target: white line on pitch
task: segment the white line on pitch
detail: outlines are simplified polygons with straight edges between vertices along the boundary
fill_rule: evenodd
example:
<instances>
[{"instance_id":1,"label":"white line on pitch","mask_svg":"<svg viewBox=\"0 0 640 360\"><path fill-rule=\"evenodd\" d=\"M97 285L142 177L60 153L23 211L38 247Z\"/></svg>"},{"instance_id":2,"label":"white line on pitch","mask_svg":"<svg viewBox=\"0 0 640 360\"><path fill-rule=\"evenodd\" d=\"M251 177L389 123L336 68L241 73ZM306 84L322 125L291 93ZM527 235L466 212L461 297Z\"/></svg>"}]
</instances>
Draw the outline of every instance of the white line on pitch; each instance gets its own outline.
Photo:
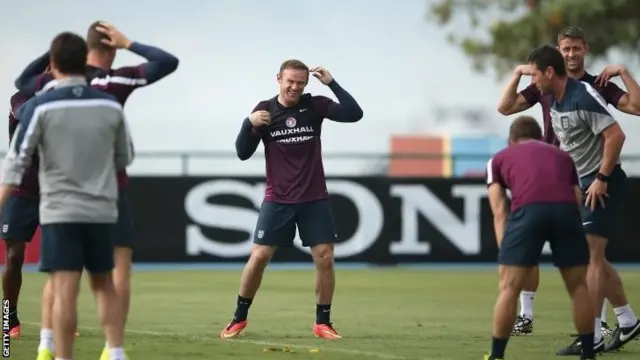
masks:
<instances>
[{"instance_id":1,"label":"white line on pitch","mask_svg":"<svg viewBox=\"0 0 640 360\"><path fill-rule=\"evenodd\" d=\"M373 357L388 360L405 360L416 359L412 357L399 356L392 354L377 352L371 352L349 349L334 347L327 347L324 351ZM291 348L303 349L308 350L319 347L318 345L300 344L287 344L274 342L262 341L247 339L236 339L232 340L225 340L230 341L253 344L254 345L283 347L288 346ZM126 333L163 337L171 336L180 337L185 337L185 335L171 332L163 332L131 329L127 329ZM80 326L77 328L92 331L102 331L102 329L97 327ZM188 337L197 339L210 340L210 337L194 336L189 335ZM40 323L28 322L21 322L26 325L39 327ZM422 360L436 360L433 359L421 357Z\"/></svg>"}]
</instances>

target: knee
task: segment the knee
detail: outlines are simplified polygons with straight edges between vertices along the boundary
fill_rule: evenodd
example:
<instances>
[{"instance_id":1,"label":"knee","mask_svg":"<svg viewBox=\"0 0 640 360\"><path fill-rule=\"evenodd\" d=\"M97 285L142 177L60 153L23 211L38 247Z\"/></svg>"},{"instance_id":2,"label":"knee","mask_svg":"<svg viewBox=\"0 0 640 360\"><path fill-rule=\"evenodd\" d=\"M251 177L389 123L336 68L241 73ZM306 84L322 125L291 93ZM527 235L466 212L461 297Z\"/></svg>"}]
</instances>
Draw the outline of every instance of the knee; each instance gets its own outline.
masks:
<instances>
[{"instance_id":1,"label":"knee","mask_svg":"<svg viewBox=\"0 0 640 360\"><path fill-rule=\"evenodd\" d=\"M24 261L24 254L25 248L22 244L20 245L10 246L7 250L7 262L6 264L7 268L14 270L17 269L21 269L23 265Z\"/></svg>"},{"instance_id":2,"label":"knee","mask_svg":"<svg viewBox=\"0 0 640 360\"><path fill-rule=\"evenodd\" d=\"M90 277L90 285L93 293L102 292L115 290L113 278L111 273L107 274L92 274Z\"/></svg>"},{"instance_id":3,"label":"knee","mask_svg":"<svg viewBox=\"0 0 640 360\"><path fill-rule=\"evenodd\" d=\"M604 271L606 270L606 259L604 253L604 251L600 252L601 251L591 251L590 254L589 265L594 268L601 269Z\"/></svg>"},{"instance_id":4,"label":"knee","mask_svg":"<svg viewBox=\"0 0 640 360\"><path fill-rule=\"evenodd\" d=\"M587 271L585 267L574 267L576 268L565 269L561 269L561 272L565 285L567 291L572 298L580 294L583 294L584 291L587 291L587 287L586 278Z\"/></svg>"},{"instance_id":5,"label":"knee","mask_svg":"<svg viewBox=\"0 0 640 360\"><path fill-rule=\"evenodd\" d=\"M315 264L318 270L329 270L333 268L334 262L334 249L333 244L321 244L313 247L312 252Z\"/></svg>"},{"instance_id":6,"label":"knee","mask_svg":"<svg viewBox=\"0 0 640 360\"><path fill-rule=\"evenodd\" d=\"M275 252L275 248L269 246L259 245L254 245L251 252L249 263L250 263L258 267L264 268L268 264L272 257Z\"/></svg>"},{"instance_id":7,"label":"knee","mask_svg":"<svg viewBox=\"0 0 640 360\"><path fill-rule=\"evenodd\" d=\"M589 249L590 265L602 268L605 264L606 260L606 249L607 239L597 235L593 234L587 234L587 240L589 245Z\"/></svg>"},{"instance_id":8,"label":"knee","mask_svg":"<svg viewBox=\"0 0 640 360\"><path fill-rule=\"evenodd\" d=\"M515 281L509 281L508 279L504 279L499 282L499 292L502 296L513 297L515 298L518 297L521 291L521 287L517 285Z\"/></svg>"},{"instance_id":9,"label":"knee","mask_svg":"<svg viewBox=\"0 0 640 360\"><path fill-rule=\"evenodd\" d=\"M115 265L112 277L115 288L121 291L129 291L131 286L131 270L132 266L131 257L131 253L130 249L125 249L122 251L117 251L121 249L116 249L115 253Z\"/></svg>"},{"instance_id":10,"label":"knee","mask_svg":"<svg viewBox=\"0 0 640 360\"><path fill-rule=\"evenodd\" d=\"M499 286L499 292L502 296L513 297L517 298L522 290L523 284L525 277L524 273L520 274L516 274L514 271L510 271L503 266L499 271L500 275Z\"/></svg>"},{"instance_id":11,"label":"knee","mask_svg":"<svg viewBox=\"0 0 640 360\"><path fill-rule=\"evenodd\" d=\"M120 292L129 292L131 288L131 282L130 277L128 273L124 274L122 272L114 271L113 280L114 287Z\"/></svg>"}]
</instances>

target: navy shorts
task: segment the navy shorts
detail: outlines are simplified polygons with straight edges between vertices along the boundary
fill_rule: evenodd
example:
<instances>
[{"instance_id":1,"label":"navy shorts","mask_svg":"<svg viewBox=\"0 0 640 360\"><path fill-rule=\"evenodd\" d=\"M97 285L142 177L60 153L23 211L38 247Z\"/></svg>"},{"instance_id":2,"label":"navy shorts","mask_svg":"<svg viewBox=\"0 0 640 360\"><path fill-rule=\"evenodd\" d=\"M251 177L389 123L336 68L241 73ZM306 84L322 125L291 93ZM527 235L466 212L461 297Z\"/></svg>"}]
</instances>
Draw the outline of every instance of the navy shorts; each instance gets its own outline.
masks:
<instances>
[{"instance_id":1,"label":"navy shorts","mask_svg":"<svg viewBox=\"0 0 640 360\"><path fill-rule=\"evenodd\" d=\"M41 257L40 270L44 272L67 271L81 271L85 269L91 273L96 274L108 273L113 270L114 264L113 252L114 248L113 243L115 224L97 223L57 223L41 225Z\"/></svg>"},{"instance_id":2,"label":"navy shorts","mask_svg":"<svg viewBox=\"0 0 640 360\"><path fill-rule=\"evenodd\" d=\"M32 239L39 225L39 200L19 196L11 195L7 200L2 210L1 219L1 230L2 238L6 241L13 241L30 242Z\"/></svg>"},{"instance_id":3,"label":"navy shorts","mask_svg":"<svg viewBox=\"0 0 640 360\"><path fill-rule=\"evenodd\" d=\"M115 227L113 243L115 247L124 247L133 248L135 233L133 216L128 195L128 191L124 189L119 190L118 207L118 219Z\"/></svg>"},{"instance_id":4,"label":"navy shorts","mask_svg":"<svg viewBox=\"0 0 640 360\"><path fill-rule=\"evenodd\" d=\"M590 207L586 206L582 207L582 216L584 229L586 233L601 236L609 240L614 232L616 221L616 215L621 204L624 200L626 189L627 175L621 167L617 165L612 172L607 187L607 192L609 196L604 198L605 207L603 208L598 204L593 212ZM596 177L596 173L581 178L580 180L583 193L583 199L586 199L586 192L589 187Z\"/></svg>"},{"instance_id":5,"label":"navy shorts","mask_svg":"<svg viewBox=\"0 0 640 360\"><path fill-rule=\"evenodd\" d=\"M499 264L516 266L529 267L537 266L545 243L549 240L554 266L561 268L589 265L589 248L583 228L579 209L575 203L557 204L529 204L518 209L509 215L498 257Z\"/></svg>"},{"instance_id":6,"label":"navy shorts","mask_svg":"<svg viewBox=\"0 0 640 360\"><path fill-rule=\"evenodd\" d=\"M296 204L286 204L271 202L263 202L260 211L254 236L254 244L283 247L292 247L297 228L304 247L311 247L318 244L333 243L337 238L330 203L328 199Z\"/></svg>"}]
</instances>

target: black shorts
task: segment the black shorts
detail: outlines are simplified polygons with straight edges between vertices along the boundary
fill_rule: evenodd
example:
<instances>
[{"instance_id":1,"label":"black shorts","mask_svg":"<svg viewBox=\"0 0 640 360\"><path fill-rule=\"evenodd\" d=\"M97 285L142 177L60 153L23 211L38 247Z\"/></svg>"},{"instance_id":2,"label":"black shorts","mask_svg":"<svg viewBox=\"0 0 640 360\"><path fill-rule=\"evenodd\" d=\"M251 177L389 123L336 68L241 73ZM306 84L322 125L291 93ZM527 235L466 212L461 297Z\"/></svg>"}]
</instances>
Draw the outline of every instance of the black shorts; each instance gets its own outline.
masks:
<instances>
[{"instance_id":1,"label":"black shorts","mask_svg":"<svg viewBox=\"0 0 640 360\"><path fill-rule=\"evenodd\" d=\"M263 202L258 219L254 237L254 244L283 247L289 247L293 245L297 227L303 246L310 247L320 244L333 243L337 238L330 204L329 200L318 200L310 202L295 204L286 204L271 202Z\"/></svg>"},{"instance_id":2,"label":"black shorts","mask_svg":"<svg viewBox=\"0 0 640 360\"><path fill-rule=\"evenodd\" d=\"M134 223L133 216L128 195L128 191L124 189L119 190L118 207L118 219L115 227L113 243L114 247L122 247L133 248L135 235Z\"/></svg>"},{"instance_id":3,"label":"black shorts","mask_svg":"<svg viewBox=\"0 0 640 360\"><path fill-rule=\"evenodd\" d=\"M40 270L44 272L67 271L81 271L86 268L90 273L97 274L107 273L114 268L113 243L115 224L97 223L57 223L41 225L41 257Z\"/></svg>"},{"instance_id":4,"label":"black shorts","mask_svg":"<svg viewBox=\"0 0 640 360\"><path fill-rule=\"evenodd\" d=\"M532 204L524 206L511 213L507 221L502 243L499 251L498 264L529 267L538 265L541 253L546 241L549 241L554 265L560 268L565 268L589 264L589 250L582 224L579 210L576 204L564 203L562 204Z\"/></svg>"},{"instance_id":5,"label":"black shorts","mask_svg":"<svg viewBox=\"0 0 640 360\"><path fill-rule=\"evenodd\" d=\"M39 225L39 200L19 196L11 195L7 200L2 210L1 219L1 230L2 238L6 241L13 241L30 242L32 239Z\"/></svg>"},{"instance_id":6,"label":"black shorts","mask_svg":"<svg viewBox=\"0 0 640 360\"><path fill-rule=\"evenodd\" d=\"M624 200L626 189L627 176L621 166L617 165L612 172L607 187L607 192L609 196L604 198L605 208L602 207L598 204L593 212L589 206L582 207L582 216L584 229L587 234L592 234L601 236L609 240L614 231L616 221L616 216L620 205ZM586 199L586 191L595 179L596 173L583 177L580 180L583 193L583 199Z\"/></svg>"}]
</instances>

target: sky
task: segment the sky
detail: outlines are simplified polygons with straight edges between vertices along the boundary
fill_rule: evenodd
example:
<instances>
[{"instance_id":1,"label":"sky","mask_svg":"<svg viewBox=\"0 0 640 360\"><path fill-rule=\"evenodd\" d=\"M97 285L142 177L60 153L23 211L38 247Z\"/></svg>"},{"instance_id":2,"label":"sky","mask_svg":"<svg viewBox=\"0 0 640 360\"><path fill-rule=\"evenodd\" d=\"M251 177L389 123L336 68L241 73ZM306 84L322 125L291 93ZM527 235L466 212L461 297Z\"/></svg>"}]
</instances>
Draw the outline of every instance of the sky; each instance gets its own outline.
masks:
<instances>
[{"instance_id":1,"label":"sky","mask_svg":"<svg viewBox=\"0 0 640 360\"><path fill-rule=\"evenodd\" d=\"M98 19L112 22L133 40L160 47L176 55L181 61L178 70L168 78L134 93L125 108L138 152L218 152L233 155L235 138L243 120L257 103L277 94L276 73L282 61L291 58L326 67L341 85L355 97L364 110L365 118L357 124L327 123L323 128L323 145L328 173L355 168L351 162L334 158L330 154L347 153L383 154L388 152L390 134L506 134L510 120L495 111L505 79L498 80L492 74L477 74L459 50L447 43L445 31L426 21L427 2L423 0L324 0L320 3L296 0L194 0L179 2L155 2L153 6L140 1L106 0L97 4L84 0L47 1L33 0L27 2L11 1L4 5L0 17L0 30L4 52L0 77L0 98L8 99L14 91L13 81L27 64L46 50L54 35L64 30L84 34L89 24ZM260 173L264 163L259 157L242 164L232 157L224 159L193 159L190 164L193 173L217 173L232 170L236 173ZM177 157L149 158L136 159L133 172L178 172L182 165ZM617 116L628 134L626 153L640 153L640 121L629 116ZM457 120L468 109L488 117L486 127ZM116 65L133 65L145 60L124 50L117 56ZM330 90L313 80L307 88L309 92L333 97ZM358 160L358 172L375 166L375 161ZM540 109L537 105L526 113L541 118ZM0 136L6 136L6 127L0 127ZM590 70L597 71L603 67L600 63ZM526 77L520 86L529 84Z\"/></svg>"}]
</instances>

